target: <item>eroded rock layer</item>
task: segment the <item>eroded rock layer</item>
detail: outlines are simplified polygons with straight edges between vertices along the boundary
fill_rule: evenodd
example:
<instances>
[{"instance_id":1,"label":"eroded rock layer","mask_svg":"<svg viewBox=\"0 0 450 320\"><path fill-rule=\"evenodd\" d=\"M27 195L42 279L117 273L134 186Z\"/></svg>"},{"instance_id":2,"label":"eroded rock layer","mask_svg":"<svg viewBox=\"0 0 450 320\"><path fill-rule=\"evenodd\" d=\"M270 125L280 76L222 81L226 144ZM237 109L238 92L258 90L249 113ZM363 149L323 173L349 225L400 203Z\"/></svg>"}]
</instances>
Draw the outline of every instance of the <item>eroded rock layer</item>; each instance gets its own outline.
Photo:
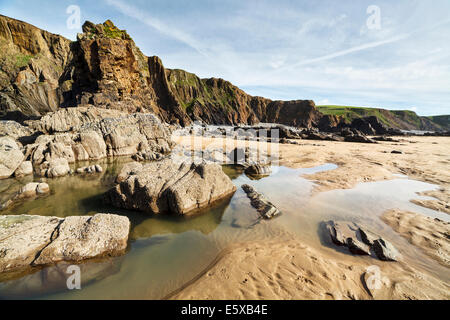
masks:
<instances>
[{"instance_id":1,"label":"eroded rock layer","mask_svg":"<svg viewBox=\"0 0 450 320\"><path fill-rule=\"evenodd\" d=\"M84 216L77 216L64 218L36 216L0 216L0 272L20 270L32 266L46 265L62 261L70 261L74 262L97 257L117 255L123 253L127 246L130 223L127 217L105 214L98 214L92 217Z\"/></svg>"},{"instance_id":2,"label":"eroded rock layer","mask_svg":"<svg viewBox=\"0 0 450 320\"><path fill-rule=\"evenodd\" d=\"M77 41L73 42L61 36L44 31L26 23L0 15L0 47L2 53L0 63L3 71L0 75L0 110L5 118L21 121L55 111L60 107L72 107L89 104L104 108L120 110L127 113L152 112L167 122L175 122L185 125L195 120L202 120L207 123L227 124L267 122L276 122L290 125L309 126L317 124L322 115L316 109L312 101L273 101L263 98L251 96L225 80L213 78L209 79L200 79L195 75L182 70L171 70L164 68L162 61L157 57L147 57L139 49L125 30L120 30L109 20L102 24L87 22L83 25L83 33L78 35Z\"/></svg>"},{"instance_id":3,"label":"eroded rock layer","mask_svg":"<svg viewBox=\"0 0 450 320\"><path fill-rule=\"evenodd\" d=\"M109 191L106 196L106 200L116 207L153 213L169 213L182 215L187 214L210 205L215 201L228 196L235 192L236 188L228 177L222 170L221 166L217 164L197 164L185 162L180 163L168 159L143 165L137 163L127 164L117 178L118 185Z\"/></svg>"}]
</instances>

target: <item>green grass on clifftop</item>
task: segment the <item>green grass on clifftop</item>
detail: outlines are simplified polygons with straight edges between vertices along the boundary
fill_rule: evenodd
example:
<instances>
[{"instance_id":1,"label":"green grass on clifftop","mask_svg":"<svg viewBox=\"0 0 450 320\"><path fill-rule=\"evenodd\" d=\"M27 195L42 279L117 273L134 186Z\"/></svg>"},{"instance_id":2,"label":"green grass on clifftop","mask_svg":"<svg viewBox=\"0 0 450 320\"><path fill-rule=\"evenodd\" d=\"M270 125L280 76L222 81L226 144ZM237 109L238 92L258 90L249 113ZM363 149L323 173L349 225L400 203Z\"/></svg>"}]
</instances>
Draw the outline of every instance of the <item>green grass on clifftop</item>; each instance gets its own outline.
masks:
<instances>
[{"instance_id":1,"label":"green grass on clifftop","mask_svg":"<svg viewBox=\"0 0 450 320\"><path fill-rule=\"evenodd\" d=\"M375 116L384 124L389 126L393 126L391 121L383 115L383 109L370 108L363 107L341 106L327 105L325 106L317 106L317 109L322 113L326 115L334 115L343 117L347 121L345 122L350 122L357 118L367 117L371 116Z\"/></svg>"},{"instance_id":2,"label":"green grass on clifftop","mask_svg":"<svg viewBox=\"0 0 450 320\"><path fill-rule=\"evenodd\" d=\"M432 116L426 117L429 119L435 123L436 123L441 126L445 128L450 128L450 115L443 115L439 116Z\"/></svg>"},{"instance_id":3,"label":"green grass on clifftop","mask_svg":"<svg viewBox=\"0 0 450 320\"><path fill-rule=\"evenodd\" d=\"M323 105L316 108L322 113L326 115L334 115L343 117L348 124L355 119L364 117L375 116L385 125L389 127L408 130L441 130L450 129L450 116L421 117L413 111L407 110L389 110L378 108L344 106L343 106L329 105Z\"/></svg>"}]
</instances>

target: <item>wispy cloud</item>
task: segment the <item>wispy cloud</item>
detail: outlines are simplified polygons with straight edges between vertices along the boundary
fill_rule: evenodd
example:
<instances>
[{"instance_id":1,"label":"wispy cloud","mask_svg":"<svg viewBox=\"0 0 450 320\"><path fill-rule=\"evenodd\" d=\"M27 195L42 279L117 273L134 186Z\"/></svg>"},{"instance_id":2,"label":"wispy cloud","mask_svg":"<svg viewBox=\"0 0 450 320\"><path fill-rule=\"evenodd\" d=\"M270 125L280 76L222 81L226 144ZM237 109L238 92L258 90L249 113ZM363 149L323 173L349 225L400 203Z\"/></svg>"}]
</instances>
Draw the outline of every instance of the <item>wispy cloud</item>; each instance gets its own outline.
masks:
<instances>
[{"instance_id":1,"label":"wispy cloud","mask_svg":"<svg viewBox=\"0 0 450 320\"><path fill-rule=\"evenodd\" d=\"M373 42L354 47L346 50L344 50L320 57L302 61L291 65L290 64L289 68L293 68L307 65L332 59L365 50L378 47L384 45L400 41L408 38L412 35L408 34L403 34L398 36L385 40Z\"/></svg>"},{"instance_id":2,"label":"wispy cloud","mask_svg":"<svg viewBox=\"0 0 450 320\"><path fill-rule=\"evenodd\" d=\"M429 32L450 23L450 19L447 19L428 27L419 28L409 33L400 34L400 35L383 40L372 42L357 46L344 50L340 51L327 55L298 62L285 67L282 69L290 68L294 68L309 65L314 63L321 62L344 56L355 53L361 51L374 48L408 39L416 35ZM280 68L279 71L283 71Z\"/></svg>"},{"instance_id":3,"label":"wispy cloud","mask_svg":"<svg viewBox=\"0 0 450 320\"><path fill-rule=\"evenodd\" d=\"M159 55L167 67L184 69L203 77L222 77L254 94L277 99L305 98L335 104L371 105L396 108L414 106L423 114L450 112L450 91L450 62L448 58L450 30L449 24L450 0L435 0L432 7L427 0L400 0L393 2L389 0L376 0L381 10L381 30L368 30L366 9L372 0L342 1L337 7L334 0L323 0L312 6L308 0L280 0L275 3L269 0L225 1L198 0L194 1L174 0L167 2L156 0L102 0L92 5L92 0L76 0L82 11L82 18L97 22L109 19L129 30L138 45L145 52ZM4 14L33 23L44 29L75 38L75 31L66 31L66 2L53 0L42 2L16 1L4 2L0 1L0 11Z\"/></svg>"},{"instance_id":4,"label":"wispy cloud","mask_svg":"<svg viewBox=\"0 0 450 320\"><path fill-rule=\"evenodd\" d=\"M201 42L191 35L181 30L167 24L152 16L143 10L136 7L128 3L121 0L105 0L106 3L122 13L127 16L133 18L146 25L169 37L181 42L190 47L205 57L209 56Z\"/></svg>"}]
</instances>

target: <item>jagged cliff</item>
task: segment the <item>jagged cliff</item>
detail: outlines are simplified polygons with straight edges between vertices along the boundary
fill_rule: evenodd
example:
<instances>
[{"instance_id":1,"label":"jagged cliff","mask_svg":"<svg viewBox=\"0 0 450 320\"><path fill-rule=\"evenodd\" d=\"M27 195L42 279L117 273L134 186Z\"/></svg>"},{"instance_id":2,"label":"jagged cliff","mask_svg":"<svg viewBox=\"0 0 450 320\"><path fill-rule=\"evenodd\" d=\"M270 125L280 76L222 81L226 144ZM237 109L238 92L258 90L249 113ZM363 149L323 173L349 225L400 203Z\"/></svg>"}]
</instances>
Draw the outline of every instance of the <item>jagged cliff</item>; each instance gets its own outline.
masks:
<instances>
[{"instance_id":1,"label":"jagged cliff","mask_svg":"<svg viewBox=\"0 0 450 320\"><path fill-rule=\"evenodd\" d=\"M49 111L55 111L64 100L62 83L59 82L65 70L66 65L73 59L72 43L64 38L39 29L28 24L2 16L0 17L0 112L20 112L28 116L38 116Z\"/></svg>"},{"instance_id":2,"label":"jagged cliff","mask_svg":"<svg viewBox=\"0 0 450 320\"><path fill-rule=\"evenodd\" d=\"M97 107L125 111L129 113L142 112L152 112L157 115L164 121L187 125L196 120L201 120L210 124L255 124L259 122L278 123L300 127L318 127L323 130L329 130L343 124L347 119L331 114L320 112L311 100L283 101L273 101L260 97L253 97L223 79L201 79L194 74L181 70L165 69L159 57L148 57L143 54L125 30L120 30L109 20L102 24L87 22L83 25L83 33L78 35L76 41L71 41L62 37L37 28L27 23L0 15L0 119L16 120L20 121L40 116L60 108L93 105ZM438 129L429 118L420 122L428 124L427 128ZM392 123L405 123L400 120Z\"/></svg>"},{"instance_id":3,"label":"jagged cliff","mask_svg":"<svg viewBox=\"0 0 450 320\"><path fill-rule=\"evenodd\" d=\"M130 112L155 112L163 121L176 122L185 125L195 120L202 120L207 123L224 124L252 124L260 122L275 122L299 126L309 126L316 125L322 116L316 109L312 101L295 101L285 102L250 96L227 81L220 79L200 79L195 75L182 70L166 70L158 57L145 57L125 30L120 30L110 21L96 25L87 21L83 26L83 33L78 35L75 42L39 29L29 24L0 15L0 48L2 52L0 63L0 112L4 118L16 118L38 117L62 107L71 107L87 105Z\"/></svg>"}]
</instances>

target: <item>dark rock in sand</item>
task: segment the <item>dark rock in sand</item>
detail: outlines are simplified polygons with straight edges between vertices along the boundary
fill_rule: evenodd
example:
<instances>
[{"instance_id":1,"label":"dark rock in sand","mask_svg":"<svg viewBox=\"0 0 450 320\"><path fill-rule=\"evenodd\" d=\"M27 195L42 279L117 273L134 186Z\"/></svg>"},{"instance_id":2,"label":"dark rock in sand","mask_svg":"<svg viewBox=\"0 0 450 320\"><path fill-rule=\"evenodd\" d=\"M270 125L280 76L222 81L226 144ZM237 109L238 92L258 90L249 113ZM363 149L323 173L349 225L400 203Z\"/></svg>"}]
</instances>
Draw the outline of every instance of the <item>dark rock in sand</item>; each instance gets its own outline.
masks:
<instances>
[{"instance_id":1,"label":"dark rock in sand","mask_svg":"<svg viewBox=\"0 0 450 320\"><path fill-rule=\"evenodd\" d=\"M398 140L394 139L390 137L382 136L378 136L380 137L375 137L372 139L376 141L387 142L401 142Z\"/></svg>"},{"instance_id":2,"label":"dark rock in sand","mask_svg":"<svg viewBox=\"0 0 450 320\"><path fill-rule=\"evenodd\" d=\"M370 255L370 247L367 245L358 240L351 238L347 238L347 242L346 244L349 249L351 253L359 255Z\"/></svg>"},{"instance_id":3,"label":"dark rock in sand","mask_svg":"<svg viewBox=\"0 0 450 320\"><path fill-rule=\"evenodd\" d=\"M395 247L389 242L385 240L380 238L380 239L375 240L372 247L377 256L380 260L387 261L397 261L399 254Z\"/></svg>"},{"instance_id":4,"label":"dark rock in sand","mask_svg":"<svg viewBox=\"0 0 450 320\"><path fill-rule=\"evenodd\" d=\"M356 129L364 134L368 135L372 135L376 134L376 131L372 126L366 119L358 118L356 119L354 119L351 124L351 128L352 128Z\"/></svg>"},{"instance_id":5,"label":"dark rock in sand","mask_svg":"<svg viewBox=\"0 0 450 320\"><path fill-rule=\"evenodd\" d=\"M248 185L243 185L242 188L246 193L251 202L252 205L264 219L272 219L282 214L275 206L261 194L256 191L252 186Z\"/></svg>"},{"instance_id":6,"label":"dark rock in sand","mask_svg":"<svg viewBox=\"0 0 450 320\"><path fill-rule=\"evenodd\" d=\"M369 255L374 256L384 261L397 261L397 257L399 256L398 252L392 244L372 232L358 226L357 224L348 222L340 222L330 221L326 223L326 227L334 244L347 247L351 253L359 255Z\"/></svg>"},{"instance_id":7,"label":"dark rock in sand","mask_svg":"<svg viewBox=\"0 0 450 320\"><path fill-rule=\"evenodd\" d=\"M362 135L348 135L350 136L346 136L344 140L346 142L363 143L377 143L377 142L369 138Z\"/></svg>"}]
</instances>

